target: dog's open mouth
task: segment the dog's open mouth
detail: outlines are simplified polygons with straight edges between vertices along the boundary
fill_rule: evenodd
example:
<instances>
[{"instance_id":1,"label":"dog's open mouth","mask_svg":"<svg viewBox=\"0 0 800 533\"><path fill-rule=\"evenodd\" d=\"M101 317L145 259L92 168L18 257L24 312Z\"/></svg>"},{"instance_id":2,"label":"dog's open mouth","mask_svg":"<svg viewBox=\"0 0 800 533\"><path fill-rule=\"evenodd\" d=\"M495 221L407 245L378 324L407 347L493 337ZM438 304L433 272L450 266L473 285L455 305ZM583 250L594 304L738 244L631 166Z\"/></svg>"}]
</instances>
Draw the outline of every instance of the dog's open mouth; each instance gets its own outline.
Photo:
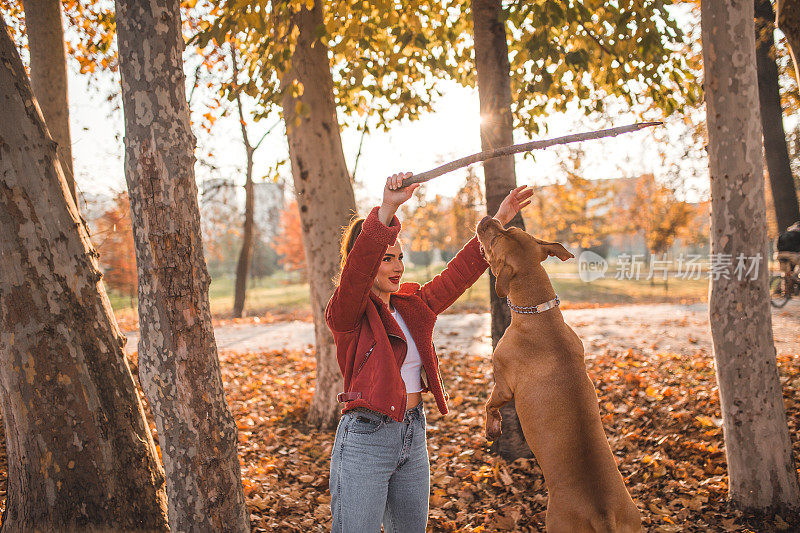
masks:
<instances>
[{"instance_id":1,"label":"dog's open mouth","mask_svg":"<svg viewBox=\"0 0 800 533\"><path fill-rule=\"evenodd\" d=\"M479 250L481 255L485 260L486 258L485 250L481 242L479 240Z\"/></svg>"}]
</instances>

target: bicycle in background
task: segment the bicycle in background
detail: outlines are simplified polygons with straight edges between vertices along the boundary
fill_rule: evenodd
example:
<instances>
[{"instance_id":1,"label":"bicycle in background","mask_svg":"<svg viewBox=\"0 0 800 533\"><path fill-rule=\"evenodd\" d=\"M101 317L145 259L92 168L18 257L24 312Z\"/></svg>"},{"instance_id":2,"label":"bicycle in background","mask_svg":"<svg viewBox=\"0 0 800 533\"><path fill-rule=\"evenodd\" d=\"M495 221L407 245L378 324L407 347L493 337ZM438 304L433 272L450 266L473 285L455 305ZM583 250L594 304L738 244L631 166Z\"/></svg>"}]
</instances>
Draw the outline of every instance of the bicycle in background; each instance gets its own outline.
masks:
<instances>
[{"instance_id":1,"label":"bicycle in background","mask_svg":"<svg viewBox=\"0 0 800 533\"><path fill-rule=\"evenodd\" d=\"M777 308L783 308L792 296L800 296L800 253L796 252L780 251L775 253L775 258L779 263L781 273L771 276L770 281L770 290L771 304Z\"/></svg>"}]
</instances>

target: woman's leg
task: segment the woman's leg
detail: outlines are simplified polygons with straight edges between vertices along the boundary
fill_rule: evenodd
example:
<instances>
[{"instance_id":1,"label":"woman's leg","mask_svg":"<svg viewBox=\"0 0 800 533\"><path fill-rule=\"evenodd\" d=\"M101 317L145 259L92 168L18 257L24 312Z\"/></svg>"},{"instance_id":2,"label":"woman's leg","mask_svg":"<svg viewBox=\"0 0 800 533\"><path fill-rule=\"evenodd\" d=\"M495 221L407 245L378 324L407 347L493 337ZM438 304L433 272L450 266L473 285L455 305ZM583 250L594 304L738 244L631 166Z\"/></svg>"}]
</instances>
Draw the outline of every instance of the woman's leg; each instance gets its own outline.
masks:
<instances>
[{"instance_id":1,"label":"woman's leg","mask_svg":"<svg viewBox=\"0 0 800 533\"><path fill-rule=\"evenodd\" d=\"M332 533L380 533L382 515L385 509L389 481L396 466L400 447L399 431L401 424L393 423L385 416L373 412L353 411L343 414L338 427L332 451L330 481L332 519Z\"/></svg>"},{"instance_id":2,"label":"woman's leg","mask_svg":"<svg viewBox=\"0 0 800 533\"><path fill-rule=\"evenodd\" d=\"M410 409L407 413L401 429L403 430L403 447L400 454L400 460L389 482L386 506L383 519L383 523L386 533L425 533L429 506L430 478L430 467L426 441L424 410L422 403L416 408Z\"/></svg>"}]
</instances>

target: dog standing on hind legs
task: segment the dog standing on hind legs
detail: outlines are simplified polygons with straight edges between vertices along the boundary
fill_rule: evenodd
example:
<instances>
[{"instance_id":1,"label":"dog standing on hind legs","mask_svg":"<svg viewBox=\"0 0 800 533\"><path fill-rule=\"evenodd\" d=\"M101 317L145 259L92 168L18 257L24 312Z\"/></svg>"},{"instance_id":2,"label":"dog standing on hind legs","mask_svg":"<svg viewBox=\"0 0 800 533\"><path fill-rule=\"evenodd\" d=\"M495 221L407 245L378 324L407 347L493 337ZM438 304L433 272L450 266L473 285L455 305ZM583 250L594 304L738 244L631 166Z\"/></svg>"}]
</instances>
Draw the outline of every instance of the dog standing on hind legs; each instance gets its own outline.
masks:
<instances>
[{"instance_id":1,"label":"dog standing on hind legs","mask_svg":"<svg viewBox=\"0 0 800 533\"><path fill-rule=\"evenodd\" d=\"M477 235L496 280L495 290L500 297L508 297L513 320L492 354L495 384L486 406L486 437L495 440L501 433L500 408L513 398L525 438L542 469L549 495L545 524L549 533L630 533L642 531L640 512L630 497L607 441L601 421L595 389L585 370L583 345L580 339L564 321L556 294L541 262L549 256L555 256L564 261L573 257L561 244L540 241L519 228L505 228L495 219L486 216L477 226Z\"/></svg>"}]
</instances>

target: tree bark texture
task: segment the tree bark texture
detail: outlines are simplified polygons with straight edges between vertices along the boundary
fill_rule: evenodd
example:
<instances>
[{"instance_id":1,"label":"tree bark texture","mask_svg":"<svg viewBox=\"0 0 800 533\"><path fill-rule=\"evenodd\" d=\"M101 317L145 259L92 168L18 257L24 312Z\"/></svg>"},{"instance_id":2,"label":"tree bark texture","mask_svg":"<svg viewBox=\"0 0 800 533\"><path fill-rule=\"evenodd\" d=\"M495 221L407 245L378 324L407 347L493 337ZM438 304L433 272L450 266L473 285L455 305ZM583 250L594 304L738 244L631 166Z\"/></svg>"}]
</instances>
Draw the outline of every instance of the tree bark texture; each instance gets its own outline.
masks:
<instances>
[{"instance_id":1,"label":"tree bark texture","mask_svg":"<svg viewBox=\"0 0 800 533\"><path fill-rule=\"evenodd\" d=\"M125 338L119 331L102 283L95 251L68 190L56 148L34 98L25 70L4 23L0 21L0 210L0 394L9 470L6 506L2 518L2 531L166 531L168 527L164 476L123 349Z\"/></svg>"},{"instance_id":2,"label":"tree bark texture","mask_svg":"<svg viewBox=\"0 0 800 533\"><path fill-rule=\"evenodd\" d=\"M783 122L778 69L775 58L774 25L775 16L770 0L755 0L756 56L759 100L765 159L767 166L770 186L773 198L775 213L779 231L783 231L800 218L796 188L792 175Z\"/></svg>"},{"instance_id":3,"label":"tree bark texture","mask_svg":"<svg viewBox=\"0 0 800 533\"><path fill-rule=\"evenodd\" d=\"M67 68L60 0L23 0L30 58L30 78L33 89L51 136L58 145L58 153L64 175L74 202L78 205L76 186L74 178L69 117Z\"/></svg>"},{"instance_id":4,"label":"tree bark texture","mask_svg":"<svg viewBox=\"0 0 800 533\"><path fill-rule=\"evenodd\" d=\"M711 279L709 310L714 354L720 398L729 478L729 497L734 505L750 512L799 507L800 497L776 361L768 289L766 217L762 168L761 131L758 114L754 32L753 0L735 0L727 2L704 0L701 4L701 17L711 191L711 244L712 262L724 267L726 259L732 263L728 272ZM758 266L757 274L738 275L735 270L740 253L749 266L754 263Z\"/></svg>"},{"instance_id":5,"label":"tree bark texture","mask_svg":"<svg viewBox=\"0 0 800 533\"><path fill-rule=\"evenodd\" d=\"M236 92L236 99L237 110L239 115L243 142L246 158L245 207L242 243L236 270L234 302L232 314L234 318L242 318L244 311L248 277L251 267L254 243L254 212L255 196L253 183L254 149L249 140L240 92ZM235 49L232 49L231 56L233 69L234 81L238 80L238 68Z\"/></svg>"},{"instance_id":6,"label":"tree bark texture","mask_svg":"<svg viewBox=\"0 0 800 533\"><path fill-rule=\"evenodd\" d=\"M500 0L473 0L472 9L475 56L481 116L481 146L483 151L513 145L513 119L511 111L510 70L505 27ZM513 156L505 156L488 160L483 162L487 209L487 213L494 214L510 190L516 187L515 165ZM524 437L513 401L501 408L502 424L502 435L493 445L494 451L509 460L532 455ZM495 291L495 276L490 271L490 296L492 344L494 348L511 322L511 314L505 300L498 297ZM521 214L517 214L508 225L525 229Z\"/></svg>"},{"instance_id":7,"label":"tree bark texture","mask_svg":"<svg viewBox=\"0 0 800 533\"><path fill-rule=\"evenodd\" d=\"M141 383L155 416L166 475L171 531L249 531L249 522L243 495L237 451L237 428L225 399L208 300L209 275L204 261L194 168L196 139L191 133L182 58L183 43L178 0L116 0L116 11L125 130L125 172L130 201L137 259L140 332L139 369Z\"/></svg>"},{"instance_id":8,"label":"tree bark texture","mask_svg":"<svg viewBox=\"0 0 800 533\"><path fill-rule=\"evenodd\" d=\"M307 418L309 424L319 427L333 427L339 419L339 407L336 396L343 386L332 336L325 323L324 310L334 290L333 280L339 268L339 242L341 231L355 212L355 200L343 152L333 92L333 85L327 47L321 43L315 35L316 28L322 24L322 2L316 1L310 11L305 7L295 14L293 22L299 29L298 39L292 58L292 68L283 81L286 91L282 104L283 114L286 126L295 193L300 213L315 330L317 371L315 391ZM289 87L295 80L302 85L302 96Z\"/></svg>"}]
</instances>

